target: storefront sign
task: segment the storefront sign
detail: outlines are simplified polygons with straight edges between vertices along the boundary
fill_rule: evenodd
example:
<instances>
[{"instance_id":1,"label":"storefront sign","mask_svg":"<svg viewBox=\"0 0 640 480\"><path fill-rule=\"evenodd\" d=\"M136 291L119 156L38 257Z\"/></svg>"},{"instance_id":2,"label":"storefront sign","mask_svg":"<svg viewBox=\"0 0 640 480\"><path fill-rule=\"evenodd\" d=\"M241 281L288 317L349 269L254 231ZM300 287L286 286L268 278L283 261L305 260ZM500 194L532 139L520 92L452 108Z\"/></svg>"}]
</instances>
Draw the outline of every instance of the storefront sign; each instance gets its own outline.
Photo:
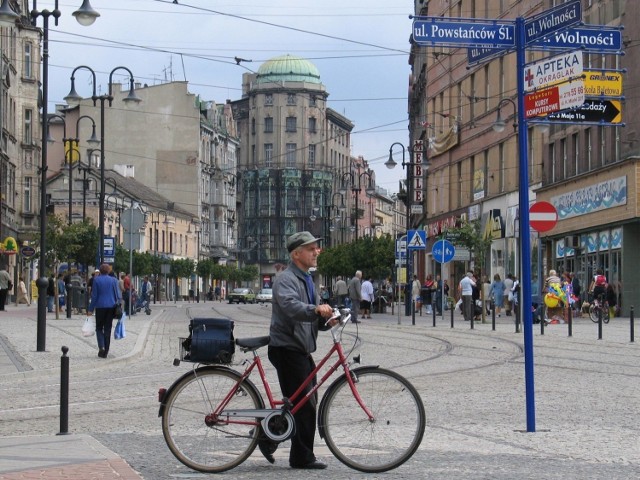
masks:
<instances>
[{"instance_id":1,"label":"storefront sign","mask_svg":"<svg viewBox=\"0 0 640 480\"><path fill-rule=\"evenodd\" d=\"M587 214L602 210L616 207L627 204L627 188L626 175L594 184L589 186L552 197L550 201L555 207L558 213L559 220Z\"/></svg>"}]
</instances>

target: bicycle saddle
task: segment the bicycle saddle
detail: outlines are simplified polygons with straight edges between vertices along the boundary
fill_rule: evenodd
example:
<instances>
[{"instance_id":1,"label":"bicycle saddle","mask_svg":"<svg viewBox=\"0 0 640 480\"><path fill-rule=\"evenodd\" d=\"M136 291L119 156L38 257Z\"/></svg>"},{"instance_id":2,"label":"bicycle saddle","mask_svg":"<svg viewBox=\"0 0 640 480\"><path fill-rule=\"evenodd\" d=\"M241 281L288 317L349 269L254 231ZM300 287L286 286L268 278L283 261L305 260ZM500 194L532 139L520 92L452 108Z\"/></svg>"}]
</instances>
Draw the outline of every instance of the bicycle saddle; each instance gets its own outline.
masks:
<instances>
[{"instance_id":1,"label":"bicycle saddle","mask_svg":"<svg viewBox=\"0 0 640 480\"><path fill-rule=\"evenodd\" d=\"M268 345L270 341L270 336L261 336L263 337L241 338L236 340L236 344L242 349L246 351L250 351L256 350L261 347Z\"/></svg>"}]
</instances>

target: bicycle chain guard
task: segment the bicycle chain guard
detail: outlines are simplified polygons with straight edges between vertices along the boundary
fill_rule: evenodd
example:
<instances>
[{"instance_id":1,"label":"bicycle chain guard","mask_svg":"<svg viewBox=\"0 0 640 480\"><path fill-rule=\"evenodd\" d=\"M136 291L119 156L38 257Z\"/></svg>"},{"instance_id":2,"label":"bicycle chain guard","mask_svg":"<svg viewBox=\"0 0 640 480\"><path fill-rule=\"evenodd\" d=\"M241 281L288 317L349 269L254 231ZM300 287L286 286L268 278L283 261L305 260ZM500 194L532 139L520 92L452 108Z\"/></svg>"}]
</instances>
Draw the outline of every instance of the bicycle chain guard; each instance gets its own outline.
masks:
<instances>
[{"instance_id":1,"label":"bicycle chain guard","mask_svg":"<svg viewBox=\"0 0 640 480\"><path fill-rule=\"evenodd\" d=\"M280 412L273 412L262 419L261 424L264 433L271 441L282 442L290 438L295 432L295 421L292 414L288 411L283 412L279 411Z\"/></svg>"}]
</instances>

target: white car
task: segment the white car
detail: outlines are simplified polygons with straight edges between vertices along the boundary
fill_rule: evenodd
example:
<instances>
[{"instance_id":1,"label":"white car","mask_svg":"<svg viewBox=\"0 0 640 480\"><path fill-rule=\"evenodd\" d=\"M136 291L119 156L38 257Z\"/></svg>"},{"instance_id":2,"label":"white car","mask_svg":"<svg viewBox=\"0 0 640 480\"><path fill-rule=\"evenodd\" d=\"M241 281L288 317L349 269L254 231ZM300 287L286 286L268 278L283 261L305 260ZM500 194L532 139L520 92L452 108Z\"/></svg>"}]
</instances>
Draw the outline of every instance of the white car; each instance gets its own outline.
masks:
<instances>
[{"instance_id":1,"label":"white car","mask_svg":"<svg viewBox=\"0 0 640 480\"><path fill-rule=\"evenodd\" d=\"M260 290L256 296L256 302L261 303L271 303L272 301L272 289L270 288L264 288Z\"/></svg>"}]
</instances>

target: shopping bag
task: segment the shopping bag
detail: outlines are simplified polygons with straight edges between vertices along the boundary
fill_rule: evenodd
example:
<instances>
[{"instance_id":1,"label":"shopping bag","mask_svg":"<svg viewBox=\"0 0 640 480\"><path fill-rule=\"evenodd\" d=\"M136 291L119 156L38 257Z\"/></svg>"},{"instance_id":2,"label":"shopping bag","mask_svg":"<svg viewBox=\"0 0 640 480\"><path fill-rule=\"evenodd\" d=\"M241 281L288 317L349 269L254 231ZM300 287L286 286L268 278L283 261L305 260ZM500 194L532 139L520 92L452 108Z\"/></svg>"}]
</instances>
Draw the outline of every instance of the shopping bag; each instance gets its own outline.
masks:
<instances>
[{"instance_id":1,"label":"shopping bag","mask_svg":"<svg viewBox=\"0 0 640 480\"><path fill-rule=\"evenodd\" d=\"M87 337L91 336L95 334L96 327L95 318L94 316L87 316L83 324L82 329L82 335L86 337Z\"/></svg>"},{"instance_id":2,"label":"shopping bag","mask_svg":"<svg viewBox=\"0 0 640 480\"><path fill-rule=\"evenodd\" d=\"M119 319L114 330L114 339L124 339L126 336L125 321L127 317L126 314L123 314L120 320Z\"/></svg>"}]
</instances>

